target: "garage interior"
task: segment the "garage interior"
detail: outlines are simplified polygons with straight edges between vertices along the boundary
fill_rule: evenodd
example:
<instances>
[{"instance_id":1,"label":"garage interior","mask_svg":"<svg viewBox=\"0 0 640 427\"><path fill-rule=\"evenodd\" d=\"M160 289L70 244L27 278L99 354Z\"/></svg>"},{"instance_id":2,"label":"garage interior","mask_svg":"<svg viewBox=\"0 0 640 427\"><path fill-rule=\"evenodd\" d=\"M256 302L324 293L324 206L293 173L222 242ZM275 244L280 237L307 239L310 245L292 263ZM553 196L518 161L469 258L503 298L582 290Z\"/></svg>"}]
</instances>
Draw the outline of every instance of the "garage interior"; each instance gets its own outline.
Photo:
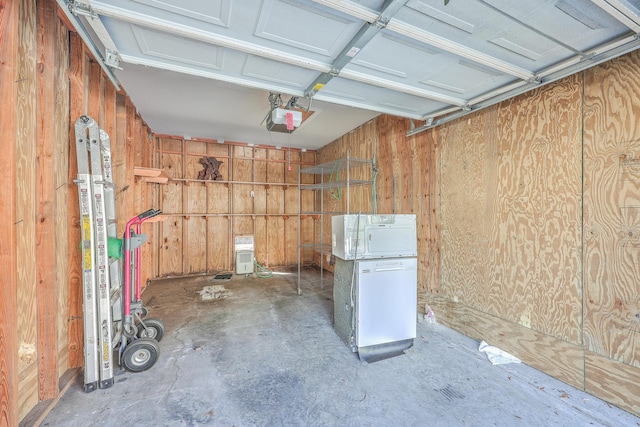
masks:
<instances>
[{"instance_id":1,"label":"garage interior","mask_svg":"<svg viewBox=\"0 0 640 427\"><path fill-rule=\"evenodd\" d=\"M331 216L338 212L416 215L417 221L417 310L420 317L430 308L437 316L438 326L418 325L428 341L457 332L471 340L483 340L518 357L526 365L632 414L640 415L639 307L640 185L635 157L640 133L634 117L640 109L640 7L628 0L541 0L536 2L435 0L411 1L267 0L254 2L122 0L104 1L2 0L0 4L0 137L6 150L0 158L0 262L5 268L0 289L0 407L3 426L26 423L54 407L65 391L81 382L83 359L82 255L74 124L81 115L91 116L110 137L118 231L133 217L151 208L162 210L162 221L146 224L140 271L147 297L167 285L164 280L193 280L236 271L235 238L253 235L255 262L270 271L283 273L280 299L330 296L335 261L323 247L331 243ZM412 353L370 366L377 371L395 361L423 373L424 359L414 359L424 343L418 338ZM321 174L303 172L347 159L367 159L364 166ZM220 179L201 179L202 159L213 157L220 162ZM299 126L274 122L275 111L283 109L301 118ZM317 288L300 285L300 267L315 271ZM241 286L244 276L235 274L228 286ZM153 369L126 380L132 383L153 374ZM343 344L347 359L359 363Z\"/></svg>"}]
</instances>

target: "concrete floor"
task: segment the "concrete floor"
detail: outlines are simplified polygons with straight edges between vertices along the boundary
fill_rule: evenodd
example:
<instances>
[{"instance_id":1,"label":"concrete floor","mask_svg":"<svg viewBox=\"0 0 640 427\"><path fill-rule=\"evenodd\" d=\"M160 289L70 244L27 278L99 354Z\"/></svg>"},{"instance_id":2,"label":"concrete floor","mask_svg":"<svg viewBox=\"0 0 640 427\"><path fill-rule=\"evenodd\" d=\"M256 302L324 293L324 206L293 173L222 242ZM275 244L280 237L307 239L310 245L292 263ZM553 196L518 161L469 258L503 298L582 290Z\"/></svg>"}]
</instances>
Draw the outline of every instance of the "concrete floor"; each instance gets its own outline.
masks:
<instances>
[{"instance_id":1,"label":"concrete floor","mask_svg":"<svg viewBox=\"0 0 640 427\"><path fill-rule=\"evenodd\" d=\"M362 362L344 345L332 329L331 275L325 276L325 289L321 292L316 282L318 271L306 271L302 297L296 294L296 275L284 271L267 279L237 276L228 281L214 280L214 276L154 281L143 295L151 317L162 318L166 327L165 337L160 343L161 355L155 366L142 373L120 373L113 388L83 393L81 375L41 424L51 426L121 425L126 424L162 426L423 426L640 426L640 419L523 364L493 366L478 349L477 342L439 324L418 323L418 334L413 347L406 354L370 364Z\"/></svg>"}]
</instances>

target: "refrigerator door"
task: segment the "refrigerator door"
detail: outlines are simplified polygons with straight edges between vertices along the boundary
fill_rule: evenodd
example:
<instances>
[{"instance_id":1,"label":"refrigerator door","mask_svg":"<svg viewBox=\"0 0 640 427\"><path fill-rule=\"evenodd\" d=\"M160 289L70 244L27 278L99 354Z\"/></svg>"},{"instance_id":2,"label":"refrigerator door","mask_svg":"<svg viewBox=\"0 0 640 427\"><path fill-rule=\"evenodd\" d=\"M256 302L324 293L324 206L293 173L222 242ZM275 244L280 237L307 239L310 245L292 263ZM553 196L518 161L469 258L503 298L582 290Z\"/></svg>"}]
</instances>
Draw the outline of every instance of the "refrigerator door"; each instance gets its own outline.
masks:
<instances>
[{"instance_id":1,"label":"refrigerator door","mask_svg":"<svg viewBox=\"0 0 640 427\"><path fill-rule=\"evenodd\" d=\"M414 339L416 335L417 309L417 258L397 258L362 261L356 261L356 328L355 339L357 347L363 347L410 339Z\"/></svg>"}]
</instances>

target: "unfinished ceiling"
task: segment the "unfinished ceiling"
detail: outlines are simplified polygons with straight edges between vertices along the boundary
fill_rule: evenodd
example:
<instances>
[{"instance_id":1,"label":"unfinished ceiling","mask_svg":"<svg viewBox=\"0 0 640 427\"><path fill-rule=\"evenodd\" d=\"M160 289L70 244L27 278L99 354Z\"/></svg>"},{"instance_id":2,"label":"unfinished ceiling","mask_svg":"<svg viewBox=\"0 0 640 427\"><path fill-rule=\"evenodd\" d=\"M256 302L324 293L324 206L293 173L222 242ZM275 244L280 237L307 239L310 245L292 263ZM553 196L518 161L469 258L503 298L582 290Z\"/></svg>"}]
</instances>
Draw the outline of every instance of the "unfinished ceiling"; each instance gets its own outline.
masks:
<instances>
[{"instance_id":1,"label":"unfinished ceiling","mask_svg":"<svg viewBox=\"0 0 640 427\"><path fill-rule=\"evenodd\" d=\"M412 132L417 132L487 106L633 50L639 47L640 9L637 1L625 0L289 0L129 0L79 1L57 0L115 83L123 86L152 130L156 133L312 149L323 146L381 113L427 121ZM274 106L268 99L273 91L286 104L293 96L298 108L314 112L292 133L268 132L264 120Z\"/></svg>"}]
</instances>

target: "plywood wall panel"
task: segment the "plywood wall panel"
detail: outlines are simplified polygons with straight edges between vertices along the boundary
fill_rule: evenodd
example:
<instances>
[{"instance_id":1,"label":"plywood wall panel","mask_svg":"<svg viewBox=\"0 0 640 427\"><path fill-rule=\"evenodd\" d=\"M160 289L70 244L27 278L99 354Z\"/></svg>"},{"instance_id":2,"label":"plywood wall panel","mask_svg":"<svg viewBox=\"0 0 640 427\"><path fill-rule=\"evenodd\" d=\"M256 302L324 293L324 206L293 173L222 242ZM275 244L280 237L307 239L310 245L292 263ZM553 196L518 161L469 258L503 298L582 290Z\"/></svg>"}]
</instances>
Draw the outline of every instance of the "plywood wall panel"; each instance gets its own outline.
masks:
<instances>
[{"instance_id":1,"label":"plywood wall panel","mask_svg":"<svg viewBox=\"0 0 640 427\"><path fill-rule=\"evenodd\" d=\"M625 410L636 414L640 414L640 404L637 398L640 394L640 370L629 365L586 350L584 359L585 367L585 390Z\"/></svg>"},{"instance_id":2,"label":"plywood wall panel","mask_svg":"<svg viewBox=\"0 0 640 427\"><path fill-rule=\"evenodd\" d=\"M207 196L208 203L207 212L210 213L222 214L230 212L230 188L228 184L210 184L206 186L208 195Z\"/></svg>"},{"instance_id":3,"label":"plywood wall panel","mask_svg":"<svg viewBox=\"0 0 640 427\"><path fill-rule=\"evenodd\" d=\"M233 212L239 214L254 214L254 198L251 194L255 194L254 189L255 188L253 184L236 184L233 186L232 197L233 197L232 204Z\"/></svg>"},{"instance_id":4,"label":"plywood wall panel","mask_svg":"<svg viewBox=\"0 0 640 427\"><path fill-rule=\"evenodd\" d=\"M496 138L485 138L484 133L496 125L495 108L484 114L477 114L463 121L458 121L447 126L441 131L442 139L441 186L441 247L441 279L440 293L452 300L497 315L497 307L489 307L488 300L493 285L488 281L489 255L488 241L491 234L491 224L496 221L493 209L493 200L497 183L497 177L495 173L497 157L495 153Z\"/></svg>"},{"instance_id":5,"label":"plywood wall panel","mask_svg":"<svg viewBox=\"0 0 640 427\"><path fill-rule=\"evenodd\" d=\"M188 236L188 241L187 254L185 257L185 274L189 274L207 271L207 234L202 231L207 229L207 218L202 216L191 216L183 222ZM197 209L197 206L192 206Z\"/></svg>"},{"instance_id":6,"label":"plywood wall panel","mask_svg":"<svg viewBox=\"0 0 640 427\"><path fill-rule=\"evenodd\" d=\"M209 156L214 156L218 160L223 162L223 164L228 164L228 161L230 154L229 150L231 146L224 144L207 142L207 151ZM227 167L228 170L228 165Z\"/></svg>"},{"instance_id":7,"label":"plywood wall panel","mask_svg":"<svg viewBox=\"0 0 640 427\"><path fill-rule=\"evenodd\" d=\"M289 223L281 216L270 216L267 221L266 227L267 243L267 259L265 260L266 266L279 266L285 264L285 226Z\"/></svg>"},{"instance_id":8,"label":"plywood wall panel","mask_svg":"<svg viewBox=\"0 0 640 427\"><path fill-rule=\"evenodd\" d=\"M637 118L640 114L640 78L637 71L640 64L640 56L635 52L585 72L584 195L584 289L584 337L585 347L598 355L638 368L640 364L640 293L637 285L640 281L640 205L640 129ZM605 379L610 380L622 375L625 369L611 362L601 369L613 370L614 365L620 367L620 372L607 372ZM620 387L621 394L635 391L623 382ZM593 366L599 365L600 361L595 359Z\"/></svg>"},{"instance_id":9,"label":"plywood wall panel","mask_svg":"<svg viewBox=\"0 0 640 427\"><path fill-rule=\"evenodd\" d=\"M253 181L253 150L251 147L241 146L233 146L232 172L233 172L232 176L230 180L236 181L251 182Z\"/></svg>"},{"instance_id":10,"label":"plywood wall panel","mask_svg":"<svg viewBox=\"0 0 640 427\"><path fill-rule=\"evenodd\" d=\"M206 217L197 214L206 212L207 206L207 188L205 184L193 183L184 189L188 192L189 198L186 212L195 213L185 218L184 224L188 239L187 250L185 256L186 267L185 274L207 271L207 235L205 231L207 230L207 221Z\"/></svg>"},{"instance_id":11,"label":"plywood wall panel","mask_svg":"<svg viewBox=\"0 0 640 427\"><path fill-rule=\"evenodd\" d=\"M254 218L251 216L234 216L233 219L233 237L240 235L254 235ZM233 240L231 243L233 244Z\"/></svg>"},{"instance_id":12,"label":"plywood wall panel","mask_svg":"<svg viewBox=\"0 0 640 427\"><path fill-rule=\"evenodd\" d=\"M260 184L251 186L253 193L253 207L252 212L257 214L264 215L268 213L268 209L267 204L271 188L262 184Z\"/></svg>"},{"instance_id":13,"label":"plywood wall panel","mask_svg":"<svg viewBox=\"0 0 640 427\"><path fill-rule=\"evenodd\" d=\"M569 342L580 343L579 317L581 298L579 268L580 214L580 78L574 78L550 86L529 96L507 101L501 106L453 123L442 131L442 282L440 292L455 301ZM563 126L550 126L559 121Z\"/></svg>"},{"instance_id":14,"label":"plywood wall panel","mask_svg":"<svg viewBox=\"0 0 640 427\"><path fill-rule=\"evenodd\" d=\"M493 272L489 280L501 290L493 289L492 307L500 305L499 312L502 317L571 343L581 343L580 318L582 307L581 273L580 266L582 201L581 196L581 98L582 76L575 75L524 96L503 103L498 113L498 185L495 211L497 221L492 232L492 246L489 251L495 256L490 262Z\"/></svg>"},{"instance_id":15,"label":"plywood wall panel","mask_svg":"<svg viewBox=\"0 0 640 427\"><path fill-rule=\"evenodd\" d=\"M232 269L231 254L233 249L230 245L232 241L229 231L230 217L209 217L207 221L207 271L228 271Z\"/></svg>"},{"instance_id":16,"label":"plywood wall panel","mask_svg":"<svg viewBox=\"0 0 640 427\"><path fill-rule=\"evenodd\" d=\"M183 219L181 215L183 208L183 185L179 182L173 181L169 181L169 183L162 186L162 212L171 217L162 223L161 243L160 260L160 276L166 275L183 274L183 247L182 243L183 235ZM182 156L179 154L171 154L163 153L162 158L162 169L168 172L170 176L178 178L182 177Z\"/></svg>"},{"instance_id":17,"label":"plywood wall panel","mask_svg":"<svg viewBox=\"0 0 640 427\"><path fill-rule=\"evenodd\" d=\"M268 228L271 224L268 218L261 215L255 217L254 224L254 233L255 257L258 262L263 265L267 265L269 258L268 248L269 242L269 237Z\"/></svg>"}]
</instances>

